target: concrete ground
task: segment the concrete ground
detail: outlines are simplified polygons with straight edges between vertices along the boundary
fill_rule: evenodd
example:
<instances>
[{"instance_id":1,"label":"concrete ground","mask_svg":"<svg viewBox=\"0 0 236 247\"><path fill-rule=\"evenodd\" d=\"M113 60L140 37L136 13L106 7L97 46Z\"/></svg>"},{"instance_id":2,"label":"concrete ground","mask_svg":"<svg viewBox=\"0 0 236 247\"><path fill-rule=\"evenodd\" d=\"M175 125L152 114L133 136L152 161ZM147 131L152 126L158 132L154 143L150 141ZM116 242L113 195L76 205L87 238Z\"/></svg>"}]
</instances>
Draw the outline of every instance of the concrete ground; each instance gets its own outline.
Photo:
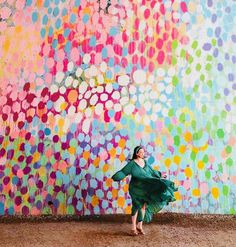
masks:
<instances>
[{"instance_id":1,"label":"concrete ground","mask_svg":"<svg viewBox=\"0 0 236 247\"><path fill-rule=\"evenodd\" d=\"M197 246L206 247L217 247L236 246L236 216L210 215L190 215L167 213L158 213L154 218L152 222L144 225L146 236L130 236L131 221L129 215L111 215L87 217L79 217L72 216L64 217L57 216L23 217L0 217L0 247L75 247L109 247L137 247L141 246L146 247L193 247Z\"/></svg>"}]
</instances>

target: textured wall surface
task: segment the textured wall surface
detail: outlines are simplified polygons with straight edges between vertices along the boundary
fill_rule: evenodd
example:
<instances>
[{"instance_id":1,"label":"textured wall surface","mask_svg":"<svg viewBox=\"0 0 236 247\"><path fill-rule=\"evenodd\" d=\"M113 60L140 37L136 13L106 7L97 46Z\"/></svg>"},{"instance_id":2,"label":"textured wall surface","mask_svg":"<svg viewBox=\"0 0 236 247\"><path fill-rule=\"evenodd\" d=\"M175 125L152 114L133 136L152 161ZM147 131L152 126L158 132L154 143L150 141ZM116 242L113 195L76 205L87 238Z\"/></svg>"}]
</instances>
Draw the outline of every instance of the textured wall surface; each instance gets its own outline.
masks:
<instances>
[{"instance_id":1,"label":"textured wall surface","mask_svg":"<svg viewBox=\"0 0 236 247\"><path fill-rule=\"evenodd\" d=\"M236 2L232 0L158 1L138 0L134 1L122 0L99 1L31 0L0 0L0 215L30 214L37 215L50 213L49 200L53 203L54 213L83 215L121 213L130 213L131 201L128 192L129 177L119 184L109 179L113 173L124 166L131 155L133 148L141 143L145 146L149 163L155 168L167 173L169 178L179 186L179 191L175 194L177 201L164 209L168 211L188 213L236 214L236 154L235 150L236 142Z\"/></svg>"}]
</instances>

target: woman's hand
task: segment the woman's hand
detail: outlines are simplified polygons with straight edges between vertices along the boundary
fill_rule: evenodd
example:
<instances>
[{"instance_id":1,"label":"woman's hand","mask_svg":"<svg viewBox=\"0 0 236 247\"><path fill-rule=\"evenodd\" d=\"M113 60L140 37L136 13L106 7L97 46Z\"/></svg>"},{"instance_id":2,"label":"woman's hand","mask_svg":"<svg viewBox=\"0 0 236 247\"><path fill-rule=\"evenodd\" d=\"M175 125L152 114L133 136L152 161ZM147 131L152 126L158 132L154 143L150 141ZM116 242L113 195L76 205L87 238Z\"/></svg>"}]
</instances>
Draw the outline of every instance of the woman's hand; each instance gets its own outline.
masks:
<instances>
[{"instance_id":1,"label":"woman's hand","mask_svg":"<svg viewBox=\"0 0 236 247\"><path fill-rule=\"evenodd\" d=\"M166 174L161 176L164 178L167 178L167 175Z\"/></svg>"}]
</instances>

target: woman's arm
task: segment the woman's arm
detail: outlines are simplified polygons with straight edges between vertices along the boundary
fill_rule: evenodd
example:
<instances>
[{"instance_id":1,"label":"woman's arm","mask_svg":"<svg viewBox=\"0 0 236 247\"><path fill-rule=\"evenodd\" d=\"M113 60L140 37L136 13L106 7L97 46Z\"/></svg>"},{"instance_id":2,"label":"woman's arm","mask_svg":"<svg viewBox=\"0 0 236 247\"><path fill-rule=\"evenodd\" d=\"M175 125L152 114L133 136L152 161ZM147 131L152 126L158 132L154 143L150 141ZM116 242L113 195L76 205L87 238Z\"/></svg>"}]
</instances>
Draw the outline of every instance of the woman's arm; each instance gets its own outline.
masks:
<instances>
[{"instance_id":1,"label":"woman's arm","mask_svg":"<svg viewBox=\"0 0 236 247\"><path fill-rule=\"evenodd\" d=\"M119 171L115 173L112 177L113 180L115 181L119 181L123 179L127 176L131 174L132 166L132 162L129 162L126 166Z\"/></svg>"},{"instance_id":2,"label":"woman's arm","mask_svg":"<svg viewBox=\"0 0 236 247\"><path fill-rule=\"evenodd\" d=\"M149 163L148 166L152 175L153 176L159 178L163 177L162 176L161 172L154 169L153 168ZM146 160L145 162L147 162Z\"/></svg>"}]
</instances>

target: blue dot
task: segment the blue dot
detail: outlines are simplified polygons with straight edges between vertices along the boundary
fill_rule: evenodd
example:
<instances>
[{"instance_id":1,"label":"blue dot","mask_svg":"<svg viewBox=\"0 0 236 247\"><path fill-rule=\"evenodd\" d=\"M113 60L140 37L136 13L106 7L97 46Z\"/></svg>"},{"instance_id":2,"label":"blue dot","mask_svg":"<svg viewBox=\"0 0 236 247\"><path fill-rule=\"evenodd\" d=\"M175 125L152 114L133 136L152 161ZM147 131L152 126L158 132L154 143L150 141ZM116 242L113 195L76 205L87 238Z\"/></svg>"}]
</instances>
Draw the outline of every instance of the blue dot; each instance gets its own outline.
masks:
<instances>
[{"instance_id":1,"label":"blue dot","mask_svg":"<svg viewBox=\"0 0 236 247\"><path fill-rule=\"evenodd\" d=\"M91 47L95 47L96 45L96 37L94 36L93 35L90 39L90 43L89 43Z\"/></svg>"},{"instance_id":2,"label":"blue dot","mask_svg":"<svg viewBox=\"0 0 236 247\"><path fill-rule=\"evenodd\" d=\"M16 185L17 184L19 180L17 176L14 176L12 179L12 184Z\"/></svg>"},{"instance_id":3,"label":"blue dot","mask_svg":"<svg viewBox=\"0 0 236 247\"><path fill-rule=\"evenodd\" d=\"M55 49L56 48L58 44L58 40L56 39L54 39L52 45L53 48Z\"/></svg>"},{"instance_id":4,"label":"blue dot","mask_svg":"<svg viewBox=\"0 0 236 247\"><path fill-rule=\"evenodd\" d=\"M8 214L10 215L14 215L14 207L9 207L8 210Z\"/></svg>"},{"instance_id":5,"label":"blue dot","mask_svg":"<svg viewBox=\"0 0 236 247\"><path fill-rule=\"evenodd\" d=\"M117 27L111 27L110 30L109 35L111 36L115 36L118 32L118 31Z\"/></svg>"},{"instance_id":6,"label":"blue dot","mask_svg":"<svg viewBox=\"0 0 236 247\"><path fill-rule=\"evenodd\" d=\"M67 13L67 9L65 7L62 11L62 16L65 16Z\"/></svg>"},{"instance_id":7,"label":"blue dot","mask_svg":"<svg viewBox=\"0 0 236 247\"><path fill-rule=\"evenodd\" d=\"M89 20L89 15L87 14L85 14L82 19L84 21L82 22L86 24Z\"/></svg>"},{"instance_id":8,"label":"blue dot","mask_svg":"<svg viewBox=\"0 0 236 247\"><path fill-rule=\"evenodd\" d=\"M106 72L106 76L108 79L112 79L112 74L111 70L109 70Z\"/></svg>"},{"instance_id":9,"label":"blue dot","mask_svg":"<svg viewBox=\"0 0 236 247\"><path fill-rule=\"evenodd\" d=\"M41 37L44 38L46 34L46 32L45 28L42 28L40 32Z\"/></svg>"},{"instance_id":10,"label":"blue dot","mask_svg":"<svg viewBox=\"0 0 236 247\"><path fill-rule=\"evenodd\" d=\"M120 121L122 125L126 125L127 123L127 119L123 117L122 117Z\"/></svg>"},{"instance_id":11,"label":"blue dot","mask_svg":"<svg viewBox=\"0 0 236 247\"><path fill-rule=\"evenodd\" d=\"M52 12L52 8L50 6L48 9L48 14L51 14Z\"/></svg>"},{"instance_id":12,"label":"blue dot","mask_svg":"<svg viewBox=\"0 0 236 247\"><path fill-rule=\"evenodd\" d=\"M50 99L49 102L48 100L46 105L48 109L51 109L53 105L53 103Z\"/></svg>"},{"instance_id":13,"label":"blue dot","mask_svg":"<svg viewBox=\"0 0 236 247\"><path fill-rule=\"evenodd\" d=\"M75 3L75 7L76 7L80 6L81 2L80 4L80 0L76 0Z\"/></svg>"},{"instance_id":14,"label":"blue dot","mask_svg":"<svg viewBox=\"0 0 236 247\"><path fill-rule=\"evenodd\" d=\"M49 7L50 3L50 1L49 0L45 0L44 3L44 7L47 7L45 8Z\"/></svg>"},{"instance_id":15,"label":"blue dot","mask_svg":"<svg viewBox=\"0 0 236 247\"><path fill-rule=\"evenodd\" d=\"M107 48L104 47L102 50L102 58L107 58L108 55Z\"/></svg>"},{"instance_id":16,"label":"blue dot","mask_svg":"<svg viewBox=\"0 0 236 247\"><path fill-rule=\"evenodd\" d=\"M69 41L68 40L65 46L65 50L68 54L70 52L71 48L71 42Z\"/></svg>"},{"instance_id":17,"label":"blue dot","mask_svg":"<svg viewBox=\"0 0 236 247\"><path fill-rule=\"evenodd\" d=\"M75 23L76 21L76 16L73 12L70 17L70 21L71 23Z\"/></svg>"},{"instance_id":18,"label":"blue dot","mask_svg":"<svg viewBox=\"0 0 236 247\"><path fill-rule=\"evenodd\" d=\"M127 56L128 54L128 50L125 46L122 50L122 56Z\"/></svg>"},{"instance_id":19,"label":"blue dot","mask_svg":"<svg viewBox=\"0 0 236 247\"><path fill-rule=\"evenodd\" d=\"M32 0L27 0L26 2L26 6L30 6L32 4Z\"/></svg>"},{"instance_id":20,"label":"blue dot","mask_svg":"<svg viewBox=\"0 0 236 247\"><path fill-rule=\"evenodd\" d=\"M42 21L43 25L46 25L48 22L48 16L46 15L45 14Z\"/></svg>"},{"instance_id":21,"label":"blue dot","mask_svg":"<svg viewBox=\"0 0 236 247\"><path fill-rule=\"evenodd\" d=\"M45 132L45 135L50 135L51 134L51 130L48 128L46 128L44 132Z\"/></svg>"},{"instance_id":22,"label":"blue dot","mask_svg":"<svg viewBox=\"0 0 236 247\"><path fill-rule=\"evenodd\" d=\"M38 20L38 13L37 12L33 12L32 17L32 21L35 22Z\"/></svg>"},{"instance_id":23,"label":"blue dot","mask_svg":"<svg viewBox=\"0 0 236 247\"><path fill-rule=\"evenodd\" d=\"M61 26L61 19L57 19L56 23L55 24L56 29L59 29Z\"/></svg>"},{"instance_id":24,"label":"blue dot","mask_svg":"<svg viewBox=\"0 0 236 247\"><path fill-rule=\"evenodd\" d=\"M49 28L48 35L51 37L53 34L53 27L51 25Z\"/></svg>"},{"instance_id":25,"label":"blue dot","mask_svg":"<svg viewBox=\"0 0 236 247\"><path fill-rule=\"evenodd\" d=\"M114 58L110 58L108 62L108 66L111 67L113 67L114 63Z\"/></svg>"},{"instance_id":26,"label":"blue dot","mask_svg":"<svg viewBox=\"0 0 236 247\"><path fill-rule=\"evenodd\" d=\"M56 0L54 1L56 5L58 5L60 1L61 0Z\"/></svg>"},{"instance_id":27,"label":"blue dot","mask_svg":"<svg viewBox=\"0 0 236 247\"><path fill-rule=\"evenodd\" d=\"M118 90L119 88L119 84L117 83L113 83L112 86L114 90Z\"/></svg>"},{"instance_id":28,"label":"blue dot","mask_svg":"<svg viewBox=\"0 0 236 247\"><path fill-rule=\"evenodd\" d=\"M70 131L73 133L75 133L77 129L77 125L74 123L73 122L70 128Z\"/></svg>"},{"instance_id":29,"label":"blue dot","mask_svg":"<svg viewBox=\"0 0 236 247\"><path fill-rule=\"evenodd\" d=\"M117 73L120 71L121 67L119 65L115 65L114 69L116 74Z\"/></svg>"},{"instance_id":30,"label":"blue dot","mask_svg":"<svg viewBox=\"0 0 236 247\"><path fill-rule=\"evenodd\" d=\"M208 37L212 37L213 36L213 32L212 28L208 28L207 33Z\"/></svg>"},{"instance_id":31,"label":"blue dot","mask_svg":"<svg viewBox=\"0 0 236 247\"><path fill-rule=\"evenodd\" d=\"M59 8L57 6L55 9L54 7L53 14L55 17L59 14Z\"/></svg>"},{"instance_id":32,"label":"blue dot","mask_svg":"<svg viewBox=\"0 0 236 247\"><path fill-rule=\"evenodd\" d=\"M4 205L1 201L0 204L0 215L4 215Z\"/></svg>"}]
</instances>

